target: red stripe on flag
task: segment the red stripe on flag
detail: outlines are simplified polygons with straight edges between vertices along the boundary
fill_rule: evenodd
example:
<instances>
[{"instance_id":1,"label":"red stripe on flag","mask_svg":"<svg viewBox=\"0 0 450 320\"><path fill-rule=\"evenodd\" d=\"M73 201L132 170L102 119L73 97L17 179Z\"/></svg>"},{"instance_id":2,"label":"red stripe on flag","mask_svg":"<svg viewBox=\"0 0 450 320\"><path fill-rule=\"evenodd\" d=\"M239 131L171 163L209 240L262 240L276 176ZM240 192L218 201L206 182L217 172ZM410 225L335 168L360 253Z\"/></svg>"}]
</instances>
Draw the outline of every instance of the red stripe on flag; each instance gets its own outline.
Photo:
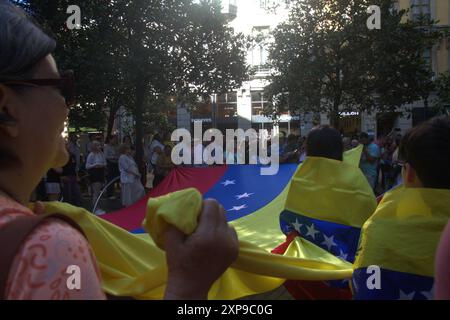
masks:
<instances>
[{"instance_id":1,"label":"red stripe on flag","mask_svg":"<svg viewBox=\"0 0 450 320\"><path fill-rule=\"evenodd\" d=\"M309 281L287 280L284 285L290 294L297 300L348 300L352 299L352 294L350 289L345 289L335 288L322 281ZM282 255L299 234L294 231L287 235L286 241L272 251L272 253Z\"/></svg>"},{"instance_id":2,"label":"red stripe on flag","mask_svg":"<svg viewBox=\"0 0 450 320\"><path fill-rule=\"evenodd\" d=\"M104 219L127 230L132 231L141 227L141 225L146 213L146 207L149 197L156 197L188 188L197 188L203 195L218 182L227 170L227 165L223 166L207 167L202 168L180 167L176 168L155 188L148 193L146 197L135 204L131 206L112 213L101 216Z\"/></svg>"}]
</instances>

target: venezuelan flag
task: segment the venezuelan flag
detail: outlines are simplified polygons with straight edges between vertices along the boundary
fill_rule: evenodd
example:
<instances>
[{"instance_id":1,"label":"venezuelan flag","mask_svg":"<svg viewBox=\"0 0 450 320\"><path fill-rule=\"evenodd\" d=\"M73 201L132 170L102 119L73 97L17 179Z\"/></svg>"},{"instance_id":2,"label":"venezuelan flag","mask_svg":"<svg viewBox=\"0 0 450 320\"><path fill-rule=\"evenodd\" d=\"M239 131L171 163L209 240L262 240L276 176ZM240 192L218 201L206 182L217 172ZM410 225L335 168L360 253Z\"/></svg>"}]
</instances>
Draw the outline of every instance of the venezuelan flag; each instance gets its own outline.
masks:
<instances>
[{"instance_id":1,"label":"venezuelan flag","mask_svg":"<svg viewBox=\"0 0 450 320\"><path fill-rule=\"evenodd\" d=\"M269 252L286 238L279 228L279 215L284 208L292 177L298 165L282 165L277 176L260 176L260 166L230 166L199 168L176 168L163 183L150 193L150 201L145 199L131 207L99 218L82 209L62 203L45 203L45 213L62 213L73 219L83 228L93 249L102 274L102 285L105 291L113 295L122 296L132 296L139 299L162 299L168 274L164 253L147 234L135 234L142 232L142 222L166 220L174 221L179 224L187 220L194 221L195 208L186 206L186 197L191 197L194 204L200 202L202 197L215 197L224 205L229 221L236 229L240 242L240 253L238 259L212 287L209 294L209 299L232 299L273 290L283 284L286 279L319 280L335 280L351 278L353 265L336 257L325 250L309 242L296 242L289 245L283 256ZM162 213L168 213L173 217L158 216L160 208L165 208ZM182 195L173 192L188 187L197 188L180 191ZM186 219L176 219L176 215L188 216ZM155 220L148 213L156 215ZM179 225L181 231L185 226Z\"/></svg>"},{"instance_id":2,"label":"venezuelan flag","mask_svg":"<svg viewBox=\"0 0 450 320\"><path fill-rule=\"evenodd\" d=\"M361 239L355 263L355 269L352 280L352 285L355 299L412 300L432 299L434 288L434 267L435 255L440 237L450 217L450 190L437 189L408 188L401 186L385 194L375 213L367 220L362 229Z\"/></svg>"},{"instance_id":3,"label":"venezuelan flag","mask_svg":"<svg viewBox=\"0 0 450 320\"><path fill-rule=\"evenodd\" d=\"M145 216L148 199L157 197L188 188L194 188L200 191L204 198L213 198L220 202L226 210L228 221L239 227L252 223L250 216L256 214L274 201L281 204L285 198L284 192L298 166L297 164L280 165L278 174L271 176L264 176L260 174L261 165L236 165L198 168L182 167L174 169L164 181L149 193L148 197L132 206L111 214L101 216L106 220L133 233L145 233L141 226ZM259 236L264 243L264 247L272 249L283 240L283 236L278 229L278 210L273 216L273 225L267 224L265 232Z\"/></svg>"},{"instance_id":4,"label":"venezuelan flag","mask_svg":"<svg viewBox=\"0 0 450 320\"><path fill-rule=\"evenodd\" d=\"M280 214L280 225L282 230L287 236L288 241L273 252L283 253L285 245L293 241L309 242L343 260L353 263L355 258L362 226L375 210L377 204L372 190L366 179L357 165L361 152L360 148L351 151L351 157L347 156L347 160L341 161L322 158L308 157L304 163L298 168L291 182L284 211ZM298 299L347 299L351 297L348 281L319 282L303 281L287 281L286 286L294 297ZM353 161L347 161L352 157Z\"/></svg>"},{"instance_id":5,"label":"venezuelan flag","mask_svg":"<svg viewBox=\"0 0 450 320\"><path fill-rule=\"evenodd\" d=\"M357 249L361 228L364 223L376 209L376 200L374 194L361 171L352 165L345 162L322 158L307 158L305 162L299 167L294 176L290 185L285 208L280 217L281 228L286 235L293 231L297 232L305 239L326 250L336 256L353 263Z\"/></svg>"}]
</instances>

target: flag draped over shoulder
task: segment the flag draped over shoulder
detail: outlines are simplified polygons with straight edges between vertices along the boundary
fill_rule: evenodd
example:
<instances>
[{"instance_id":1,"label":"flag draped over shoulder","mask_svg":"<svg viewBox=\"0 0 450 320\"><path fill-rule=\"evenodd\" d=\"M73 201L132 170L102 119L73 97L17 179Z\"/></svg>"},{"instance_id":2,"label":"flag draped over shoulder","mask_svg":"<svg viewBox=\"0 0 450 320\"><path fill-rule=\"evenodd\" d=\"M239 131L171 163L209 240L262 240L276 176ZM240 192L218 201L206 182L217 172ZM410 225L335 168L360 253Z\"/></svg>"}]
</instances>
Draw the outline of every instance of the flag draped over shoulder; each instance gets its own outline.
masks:
<instances>
[{"instance_id":1,"label":"flag draped over shoulder","mask_svg":"<svg viewBox=\"0 0 450 320\"><path fill-rule=\"evenodd\" d=\"M433 299L434 267L435 255L440 237L450 217L450 190L432 189L406 188L401 186L385 194L376 211L363 226L360 246L358 250L352 282L355 299L386 299L390 300L401 299ZM370 289L366 283L371 283Z\"/></svg>"},{"instance_id":2,"label":"flag draped over shoulder","mask_svg":"<svg viewBox=\"0 0 450 320\"><path fill-rule=\"evenodd\" d=\"M351 149L343 153L343 161L346 163L351 164L357 167L359 167L361 157L364 146L365 145L360 144L358 147Z\"/></svg>"},{"instance_id":3,"label":"flag draped over shoulder","mask_svg":"<svg viewBox=\"0 0 450 320\"><path fill-rule=\"evenodd\" d=\"M304 241L309 241L338 257L350 262L354 261L360 235L360 229L364 223L376 209L376 199L370 186L359 168L345 162L322 158L308 157L304 163L298 168L291 181L284 211L280 214L280 224L284 233L288 234L292 231L297 231Z\"/></svg>"}]
</instances>

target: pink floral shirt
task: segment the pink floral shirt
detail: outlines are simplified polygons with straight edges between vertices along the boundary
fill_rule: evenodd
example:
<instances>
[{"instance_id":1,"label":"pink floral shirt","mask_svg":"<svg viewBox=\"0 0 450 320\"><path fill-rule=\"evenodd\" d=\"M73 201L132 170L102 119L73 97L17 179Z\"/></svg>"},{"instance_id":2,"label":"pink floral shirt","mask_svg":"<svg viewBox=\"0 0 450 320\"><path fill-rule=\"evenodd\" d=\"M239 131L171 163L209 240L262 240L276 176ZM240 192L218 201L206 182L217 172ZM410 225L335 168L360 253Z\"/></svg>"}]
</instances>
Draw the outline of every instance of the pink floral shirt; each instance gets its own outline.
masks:
<instances>
[{"instance_id":1,"label":"pink floral shirt","mask_svg":"<svg viewBox=\"0 0 450 320\"><path fill-rule=\"evenodd\" d=\"M76 299L80 300L105 299L105 295L101 287L100 274L91 249L85 237L68 224L57 219L49 218L33 231L24 242L15 257L7 280L5 293L7 299L57 300L62 299ZM34 214L31 210L10 199L0 196L0 231L7 223L20 216L30 216ZM69 278L71 274L66 272L70 265L78 266L80 271L80 289L72 289L68 284L72 283Z\"/></svg>"}]
</instances>

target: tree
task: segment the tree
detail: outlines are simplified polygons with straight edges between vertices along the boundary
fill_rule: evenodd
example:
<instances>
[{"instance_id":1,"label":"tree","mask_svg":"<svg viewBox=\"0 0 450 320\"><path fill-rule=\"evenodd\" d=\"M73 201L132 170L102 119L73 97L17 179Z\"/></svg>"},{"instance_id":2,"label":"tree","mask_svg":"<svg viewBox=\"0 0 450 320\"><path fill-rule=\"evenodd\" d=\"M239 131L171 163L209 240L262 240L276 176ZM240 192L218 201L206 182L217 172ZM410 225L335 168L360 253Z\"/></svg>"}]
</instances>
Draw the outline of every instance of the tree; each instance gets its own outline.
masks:
<instances>
[{"instance_id":1,"label":"tree","mask_svg":"<svg viewBox=\"0 0 450 320\"><path fill-rule=\"evenodd\" d=\"M436 83L436 86L437 98L435 102L434 107L438 108L441 112L445 114L450 112L450 74L448 73L444 73L446 74L441 74L437 79L435 85Z\"/></svg>"},{"instance_id":2,"label":"tree","mask_svg":"<svg viewBox=\"0 0 450 320\"><path fill-rule=\"evenodd\" d=\"M177 103L194 101L193 97L199 95L205 96L215 93L222 93L239 86L246 77L247 69L245 62L245 40L242 35L234 33L221 13L221 1L211 0L203 0L198 3L192 0L117 0L113 1L91 0L81 0L77 2L82 11L82 28L78 30L68 30L65 23L68 16L66 12L67 2L62 0L34 0L28 3L19 2L50 29L54 31L60 45L55 53L61 66L72 68L76 72L80 106L71 112L71 121L76 121L78 125L93 121L97 124L104 123L104 118L109 114L108 124L110 128L117 108L122 105L129 109L135 118L136 150L136 159L141 168L143 163L143 135L146 121L159 118L165 112L160 108L168 105L167 98Z\"/></svg>"},{"instance_id":3,"label":"tree","mask_svg":"<svg viewBox=\"0 0 450 320\"><path fill-rule=\"evenodd\" d=\"M70 110L69 118L71 127L78 128L87 127L102 130L108 124L107 134L111 133L115 113L120 106L129 104L130 88L125 80L123 67L126 56L120 43L122 39L115 25L117 21L113 22L115 13L119 5L99 0L81 0L76 3L81 8L82 18L81 29L68 30L66 23L68 18L67 9L69 2L62 0L34 0L32 1L13 1L30 13L57 42L58 46L54 53L60 69L72 69L75 73L78 104Z\"/></svg>"},{"instance_id":4,"label":"tree","mask_svg":"<svg viewBox=\"0 0 450 320\"><path fill-rule=\"evenodd\" d=\"M407 11L398 11L394 9L394 0L345 0L341 1L327 0L298 0L293 2L288 20L275 29L273 34L274 42L270 50L270 61L275 71L272 77L272 82L267 89L272 97L272 107L266 112L274 114L289 110L296 113L309 112L329 114L333 126L339 127L339 114L343 111L393 111L404 104L413 102L429 94L431 89L426 85L432 77L431 71L422 57L422 53L436 42L441 34L431 28L433 21L421 21L417 23L403 20ZM381 30L370 30L366 27L369 16L366 9L371 5L379 5L381 10Z\"/></svg>"}]
</instances>

